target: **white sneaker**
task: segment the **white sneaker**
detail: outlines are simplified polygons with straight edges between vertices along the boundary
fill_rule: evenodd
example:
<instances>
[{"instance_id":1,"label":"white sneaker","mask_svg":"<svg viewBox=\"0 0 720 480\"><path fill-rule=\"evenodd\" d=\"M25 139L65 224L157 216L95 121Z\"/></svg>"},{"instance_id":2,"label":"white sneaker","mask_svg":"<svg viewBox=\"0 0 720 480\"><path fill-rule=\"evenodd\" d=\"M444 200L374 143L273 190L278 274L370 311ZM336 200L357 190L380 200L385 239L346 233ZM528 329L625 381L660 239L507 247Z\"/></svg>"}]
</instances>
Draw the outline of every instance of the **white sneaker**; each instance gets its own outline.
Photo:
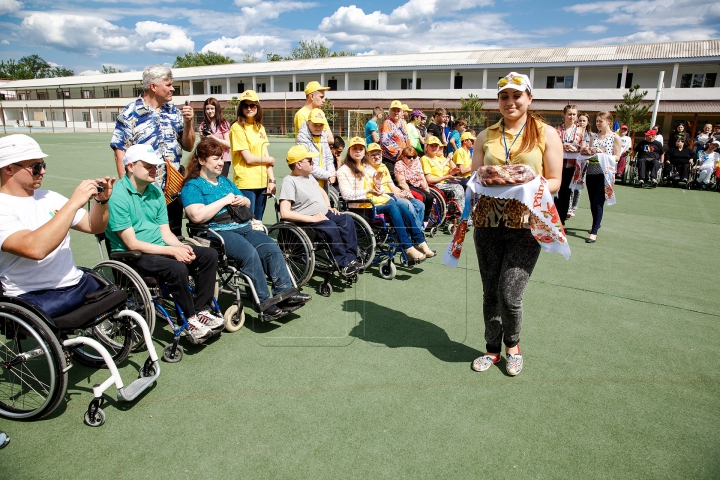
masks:
<instances>
[{"instance_id":1,"label":"white sneaker","mask_svg":"<svg viewBox=\"0 0 720 480\"><path fill-rule=\"evenodd\" d=\"M211 334L211 328L203 324L198 320L197 316L193 316L187 320L188 324L188 329L187 333L196 341L204 338Z\"/></svg>"},{"instance_id":2,"label":"white sneaker","mask_svg":"<svg viewBox=\"0 0 720 480\"><path fill-rule=\"evenodd\" d=\"M208 310L204 310L197 313L197 317L199 322L203 324L212 329L216 329L225 325L225 319L217 316L213 314Z\"/></svg>"}]
</instances>

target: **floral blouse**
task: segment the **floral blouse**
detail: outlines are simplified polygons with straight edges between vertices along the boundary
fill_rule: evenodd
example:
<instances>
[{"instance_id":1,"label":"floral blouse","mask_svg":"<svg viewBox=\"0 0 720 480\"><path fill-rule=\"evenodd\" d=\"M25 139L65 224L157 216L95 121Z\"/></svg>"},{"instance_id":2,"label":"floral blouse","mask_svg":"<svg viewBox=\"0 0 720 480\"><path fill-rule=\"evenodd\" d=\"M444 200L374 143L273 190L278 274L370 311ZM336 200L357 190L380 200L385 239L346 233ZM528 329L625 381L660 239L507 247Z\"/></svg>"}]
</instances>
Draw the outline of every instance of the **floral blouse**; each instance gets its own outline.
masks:
<instances>
[{"instance_id":1,"label":"floral blouse","mask_svg":"<svg viewBox=\"0 0 720 480\"><path fill-rule=\"evenodd\" d=\"M394 173L396 177L403 175L407 183L415 187L420 187L424 175L420 160L416 158L408 165L404 160L400 160L395 163L394 169Z\"/></svg>"}]
</instances>

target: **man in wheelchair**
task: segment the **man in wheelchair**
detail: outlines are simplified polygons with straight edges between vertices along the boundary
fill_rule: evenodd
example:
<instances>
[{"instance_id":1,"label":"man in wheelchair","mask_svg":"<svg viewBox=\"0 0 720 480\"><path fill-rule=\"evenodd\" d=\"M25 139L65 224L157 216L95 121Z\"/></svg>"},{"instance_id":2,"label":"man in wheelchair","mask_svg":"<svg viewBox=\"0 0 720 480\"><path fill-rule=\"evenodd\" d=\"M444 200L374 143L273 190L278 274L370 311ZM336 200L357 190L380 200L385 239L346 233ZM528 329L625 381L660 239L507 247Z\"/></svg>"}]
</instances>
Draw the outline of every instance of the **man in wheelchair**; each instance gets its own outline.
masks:
<instances>
[{"instance_id":1,"label":"man in wheelchair","mask_svg":"<svg viewBox=\"0 0 720 480\"><path fill-rule=\"evenodd\" d=\"M158 165L165 164L149 145L134 145L129 147L123 160L127 174L119 181L109 203L110 219L105 232L113 252L134 250L143 253L136 263L138 267L149 273L158 275L167 286L187 318L189 333L195 341L201 341L211 335L212 330L224 326L224 319L212 314L210 308L214 289L218 260L217 252L211 248L185 245L170 231L163 192L154 183ZM189 289L189 274L195 277L195 292Z\"/></svg>"},{"instance_id":2,"label":"man in wheelchair","mask_svg":"<svg viewBox=\"0 0 720 480\"><path fill-rule=\"evenodd\" d=\"M79 270L75 265L70 247L69 229L94 234L104 231L109 218L107 205L115 178L89 179L81 182L69 199L55 192L40 189L47 166L43 158L47 157L34 139L21 133L0 138L0 279L6 295L22 298L36 305L52 318L61 316L84 304L87 295L99 290L101 286L92 276ZM94 197L89 213L82 207Z\"/></svg>"},{"instance_id":3,"label":"man in wheelchair","mask_svg":"<svg viewBox=\"0 0 720 480\"><path fill-rule=\"evenodd\" d=\"M353 220L350 216L340 214L336 209L330 207L330 202L326 192L319 185L317 180L311 175L313 168L313 157L318 156L318 152L310 152L304 145L296 145L288 151L286 159L291 170L290 175L284 178L280 194L280 214L283 220L306 224L315 230L323 233L329 240L329 246L342 275L346 277L351 277L356 274L360 266L357 256L358 248L357 236Z\"/></svg>"}]
</instances>

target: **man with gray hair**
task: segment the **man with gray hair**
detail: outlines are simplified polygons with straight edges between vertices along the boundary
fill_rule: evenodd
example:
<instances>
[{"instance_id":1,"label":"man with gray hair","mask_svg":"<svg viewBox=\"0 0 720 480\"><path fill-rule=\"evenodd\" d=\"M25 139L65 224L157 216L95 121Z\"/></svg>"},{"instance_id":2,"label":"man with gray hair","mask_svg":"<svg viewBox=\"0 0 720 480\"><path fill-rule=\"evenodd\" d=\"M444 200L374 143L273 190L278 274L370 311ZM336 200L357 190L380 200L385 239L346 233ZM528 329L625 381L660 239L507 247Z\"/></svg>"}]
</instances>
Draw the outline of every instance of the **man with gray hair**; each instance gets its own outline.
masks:
<instances>
[{"instance_id":1,"label":"man with gray hair","mask_svg":"<svg viewBox=\"0 0 720 480\"><path fill-rule=\"evenodd\" d=\"M114 151L117 171L121 179L125 174L124 160L126 149L135 144L150 144L158 156L171 164L175 169L179 170L182 157L182 150L192 151L195 141L195 133L193 129L193 108L186 104L179 109L171 103L174 90L172 70L164 65L153 65L144 69L142 79L143 93L138 99L131 103L118 115L115 128L110 145ZM179 200L171 197L172 201L167 205L170 230L180 236L182 223L182 206ZM163 166L157 174L156 185L168 195L179 192L180 186L167 181L168 176Z\"/></svg>"}]
</instances>

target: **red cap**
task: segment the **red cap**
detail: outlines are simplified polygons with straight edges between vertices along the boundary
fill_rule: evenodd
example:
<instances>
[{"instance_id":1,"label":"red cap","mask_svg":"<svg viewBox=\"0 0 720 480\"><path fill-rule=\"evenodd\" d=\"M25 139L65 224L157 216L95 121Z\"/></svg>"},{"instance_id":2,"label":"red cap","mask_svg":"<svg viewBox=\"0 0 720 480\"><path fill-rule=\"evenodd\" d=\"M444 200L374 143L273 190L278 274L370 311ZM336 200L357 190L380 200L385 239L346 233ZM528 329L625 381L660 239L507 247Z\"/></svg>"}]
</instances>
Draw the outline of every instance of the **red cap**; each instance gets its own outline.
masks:
<instances>
[{"instance_id":1,"label":"red cap","mask_svg":"<svg viewBox=\"0 0 720 480\"><path fill-rule=\"evenodd\" d=\"M656 136L657 132L656 131L651 129L652 130L648 130L650 131L645 132L645 136Z\"/></svg>"},{"instance_id":2,"label":"red cap","mask_svg":"<svg viewBox=\"0 0 720 480\"><path fill-rule=\"evenodd\" d=\"M621 125L620 127L621 131L622 129L629 130L628 126L626 125Z\"/></svg>"}]
</instances>

